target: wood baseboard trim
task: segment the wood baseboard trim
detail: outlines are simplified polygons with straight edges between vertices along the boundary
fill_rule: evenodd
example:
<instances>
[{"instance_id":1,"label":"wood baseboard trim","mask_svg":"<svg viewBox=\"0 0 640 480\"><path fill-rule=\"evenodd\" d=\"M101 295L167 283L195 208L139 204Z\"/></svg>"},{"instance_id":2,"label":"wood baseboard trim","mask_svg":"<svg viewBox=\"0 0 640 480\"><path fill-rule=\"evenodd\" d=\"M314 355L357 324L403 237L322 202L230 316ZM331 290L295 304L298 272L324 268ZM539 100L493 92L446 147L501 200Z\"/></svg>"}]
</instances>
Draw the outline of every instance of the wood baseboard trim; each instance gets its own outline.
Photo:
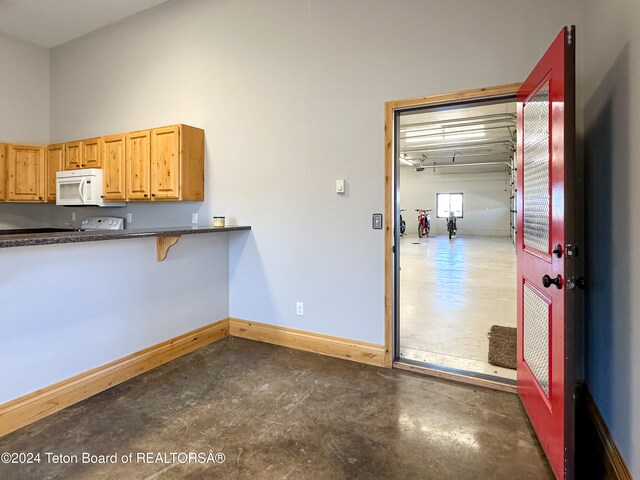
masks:
<instances>
[{"instance_id":1,"label":"wood baseboard trim","mask_svg":"<svg viewBox=\"0 0 640 480\"><path fill-rule=\"evenodd\" d=\"M584 388L582 392L588 416L597 435L598 445L596 446L598 453L602 456L601 460L606 474L605 478L613 480L634 480L617 446L614 441L604 420L588 388Z\"/></svg>"},{"instance_id":2,"label":"wood baseboard trim","mask_svg":"<svg viewBox=\"0 0 640 480\"><path fill-rule=\"evenodd\" d=\"M451 372L444 371L423 366L419 366L401 362L393 362L393 368L399 369L425 375L444 379L466 384L483 387L515 394L517 394L517 386L487 379L479 378Z\"/></svg>"},{"instance_id":3,"label":"wood baseboard trim","mask_svg":"<svg viewBox=\"0 0 640 480\"><path fill-rule=\"evenodd\" d=\"M229 334L229 319L222 320L171 339L117 360L0 405L0 437L125 381L216 341Z\"/></svg>"},{"instance_id":4,"label":"wood baseboard trim","mask_svg":"<svg viewBox=\"0 0 640 480\"><path fill-rule=\"evenodd\" d=\"M227 318L171 339L117 360L46 387L0 405L0 437L146 372L230 335L243 338L311 352L377 366L384 366L385 350L384 346L266 324L231 318Z\"/></svg>"},{"instance_id":5,"label":"wood baseboard trim","mask_svg":"<svg viewBox=\"0 0 640 480\"><path fill-rule=\"evenodd\" d=\"M278 326L239 319L229 318L229 334L233 336L316 353L329 356L377 366L384 366L385 356L385 346L381 345L304 331Z\"/></svg>"}]
</instances>

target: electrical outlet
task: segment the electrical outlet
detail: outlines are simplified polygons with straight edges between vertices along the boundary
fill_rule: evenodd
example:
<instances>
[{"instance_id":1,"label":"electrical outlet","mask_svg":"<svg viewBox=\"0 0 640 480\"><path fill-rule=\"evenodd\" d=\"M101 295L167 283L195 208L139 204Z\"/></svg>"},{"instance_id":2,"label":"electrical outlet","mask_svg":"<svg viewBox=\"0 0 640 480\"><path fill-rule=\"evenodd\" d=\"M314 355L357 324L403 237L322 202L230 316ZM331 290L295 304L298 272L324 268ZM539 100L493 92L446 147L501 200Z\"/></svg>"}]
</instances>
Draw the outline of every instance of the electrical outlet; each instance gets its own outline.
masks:
<instances>
[{"instance_id":1,"label":"electrical outlet","mask_svg":"<svg viewBox=\"0 0 640 480\"><path fill-rule=\"evenodd\" d=\"M127 213L126 218L127 223L132 223L132 213Z\"/></svg>"},{"instance_id":2,"label":"electrical outlet","mask_svg":"<svg viewBox=\"0 0 640 480\"><path fill-rule=\"evenodd\" d=\"M304 311L303 302L297 302L296 305L296 315L301 316L305 315L304 314Z\"/></svg>"},{"instance_id":3,"label":"electrical outlet","mask_svg":"<svg viewBox=\"0 0 640 480\"><path fill-rule=\"evenodd\" d=\"M77 212L73 211L71 213L71 221L76 221L76 213Z\"/></svg>"},{"instance_id":4,"label":"electrical outlet","mask_svg":"<svg viewBox=\"0 0 640 480\"><path fill-rule=\"evenodd\" d=\"M198 213L192 213L192 224L197 224L198 222Z\"/></svg>"}]
</instances>

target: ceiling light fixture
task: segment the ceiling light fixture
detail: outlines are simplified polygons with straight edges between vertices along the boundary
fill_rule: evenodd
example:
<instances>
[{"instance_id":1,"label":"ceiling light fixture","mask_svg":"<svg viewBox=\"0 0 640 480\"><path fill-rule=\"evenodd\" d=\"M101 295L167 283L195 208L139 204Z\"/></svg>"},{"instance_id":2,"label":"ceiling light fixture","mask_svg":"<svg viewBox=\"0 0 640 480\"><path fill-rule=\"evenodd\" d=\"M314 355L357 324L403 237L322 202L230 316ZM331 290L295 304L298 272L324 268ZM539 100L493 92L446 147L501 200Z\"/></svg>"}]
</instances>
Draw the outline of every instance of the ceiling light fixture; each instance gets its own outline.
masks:
<instances>
[{"instance_id":1,"label":"ceiling light fixture","mask_svg":"<svg viewBox=\"0 0 640 480\"><path fill-rule=\"evenodd\" d=\"M401 163L402 163L409 166L414 166L414 163L406 159L407 155L405 154L401 154L399 159Z\"/></svg>"},{"instance_id":2,"label":"ceiling light fixture","mask_svg":"<svg viewBox=\"0 0 640 480\"><path fill-rule=\"evenodd\" d=\"M424 136L415 136L408 138L405 137L405 142L409 143L428 142L445 141L465 139L472 138L481 138L486 136L485 132L472 132L474 133L452 134Z\"/></svg>"}]
</instances>

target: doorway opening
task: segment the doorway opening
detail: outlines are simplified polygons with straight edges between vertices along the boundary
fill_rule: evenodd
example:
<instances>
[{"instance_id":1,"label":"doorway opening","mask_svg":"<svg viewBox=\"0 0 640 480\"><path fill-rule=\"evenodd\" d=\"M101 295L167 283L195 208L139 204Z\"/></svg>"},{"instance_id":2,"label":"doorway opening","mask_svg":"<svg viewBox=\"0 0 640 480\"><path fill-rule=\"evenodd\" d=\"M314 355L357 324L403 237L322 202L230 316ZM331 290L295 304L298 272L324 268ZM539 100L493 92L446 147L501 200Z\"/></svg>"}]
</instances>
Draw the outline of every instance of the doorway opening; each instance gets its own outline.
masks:
<instances>
[{"instance_id":1,"label":"doorway opening","mask_svg":"<svg viewBox=\"0 0 640 480\"><path fill-rule=\"evenodd\" d=\"M392 119L392 199L394 226L390 235L396 248L392 258L393 366L491 386L505 386L507 390L515 391L517 299L515 236L517 232L515 210L516 94L519 84L405 101L403 105L390 105L387 120Z\"/></svg>"}]
</instances>

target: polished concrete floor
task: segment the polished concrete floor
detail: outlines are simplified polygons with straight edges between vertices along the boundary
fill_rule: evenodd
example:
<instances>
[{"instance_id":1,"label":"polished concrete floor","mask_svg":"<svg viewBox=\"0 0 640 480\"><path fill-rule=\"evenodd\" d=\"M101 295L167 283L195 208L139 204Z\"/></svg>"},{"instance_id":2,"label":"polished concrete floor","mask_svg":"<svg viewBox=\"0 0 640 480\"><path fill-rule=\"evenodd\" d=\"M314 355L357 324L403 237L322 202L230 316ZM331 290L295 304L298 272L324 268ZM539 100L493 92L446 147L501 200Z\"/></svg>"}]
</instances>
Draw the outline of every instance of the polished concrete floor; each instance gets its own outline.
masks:
<instances>
[{"instance_id":1,"label":"polished concrete floor","mask_svg":"<svg viewBox=\"0 0 640 480\"><path fill-rule=\"evenodd\" d=\"M492 325L516 326L516 262L515 249L509 237L484 237L460 236L451 240L445 235L420 239L415 235L406 235L400 239L400 357L510 379L516 379L516 371L488 364L488 333Z\"/></svg>"},{"instance_id":2,"label":"polished concrete floor","mask_svg":"<svg viewBox=\"0 0 640 480\"><path fill-rule=\"evenodd\" d=\"M397 370L389 370L231 337L211 345L129 381L0 439L0 452L26 452L74 455L81 461L83 452L95 455L117 454L116 464L43 463L27 465L0 464L0 479L228 479L505 479L552 479L552 474L516 395L451 383ZM177 453L211 453L225 453L224 463L186 463ZM139 453L150 453L154 463L135 463ZM119 459L133 453L132 463L124 463ZM158 462L156 453L164 454Z\"/></svg>"}]
</instances>

